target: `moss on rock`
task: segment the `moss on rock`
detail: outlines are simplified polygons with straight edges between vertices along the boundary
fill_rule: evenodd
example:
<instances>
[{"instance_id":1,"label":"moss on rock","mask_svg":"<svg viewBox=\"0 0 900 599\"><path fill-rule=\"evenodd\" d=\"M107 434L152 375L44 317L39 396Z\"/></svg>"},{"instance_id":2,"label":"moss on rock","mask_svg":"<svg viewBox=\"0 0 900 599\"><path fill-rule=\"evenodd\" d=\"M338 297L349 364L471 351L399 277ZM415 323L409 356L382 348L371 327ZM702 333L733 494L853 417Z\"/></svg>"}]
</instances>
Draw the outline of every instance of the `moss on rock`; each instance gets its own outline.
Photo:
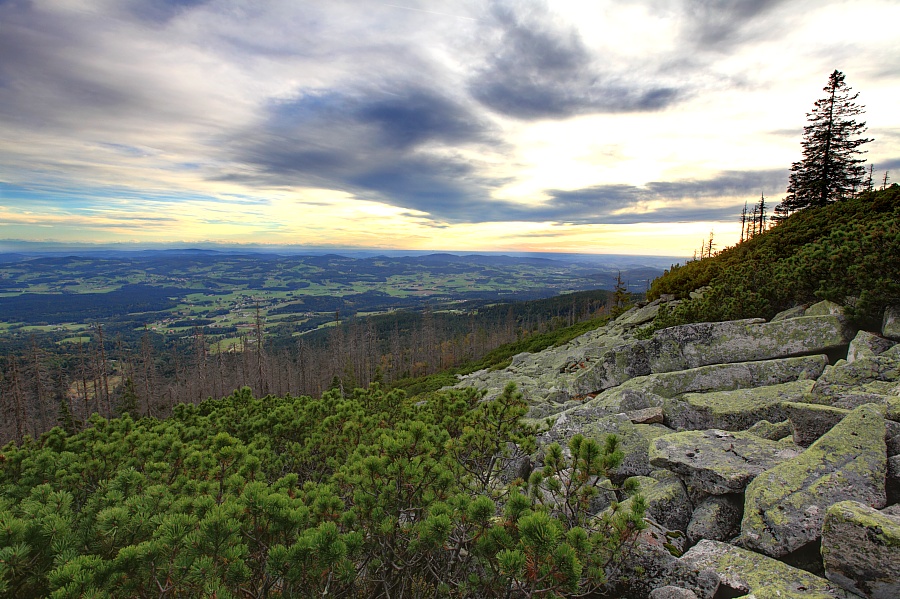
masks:
<instances>
[{"instance_id":1,"label":"moss on rock","mask_svg":"<svg viewBox=\"0 0 900 599\"><path fill-rule=\"evenodd\" d=\"M800 455L782 463L756 477L747 487L742 532L745 544L749 547L775 557L783 556L819 538L826 510L831 504L844 500L857 500L876 508L883 507L886 500L885 488L886 464L885 424L880 407L873 405L865 405L853 411Z\"/></svg>"}]
</instances>

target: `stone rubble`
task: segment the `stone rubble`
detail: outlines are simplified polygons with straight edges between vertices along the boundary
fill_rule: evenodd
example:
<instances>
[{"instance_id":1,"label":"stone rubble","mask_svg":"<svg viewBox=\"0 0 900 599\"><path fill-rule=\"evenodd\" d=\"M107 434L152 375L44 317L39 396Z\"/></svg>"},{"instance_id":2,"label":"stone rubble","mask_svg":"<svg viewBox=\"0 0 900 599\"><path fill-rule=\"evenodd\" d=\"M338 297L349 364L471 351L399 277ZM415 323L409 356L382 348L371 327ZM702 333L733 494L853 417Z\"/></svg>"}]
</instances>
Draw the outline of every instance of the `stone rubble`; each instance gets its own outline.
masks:
<instances>
[{"instance_id":1,"label":"stone rubble","mask_svg":"<svg viewBox=\"0 0 900 599\"><path fill-rule=\"evenodd\" d=\"M665 297L629 311L610 323L554 349L516 356L506 370L476 372L461 379L457 387L476 387L498 395L509 381L515 382L531 406L529 417L553 424L538 442L562 444L578 432L602 442L607 433L617 434L627 458L606 483L615 486L634 476L648 502L649 529L641 534L633 567L645 580L621 591L623 597L692 597L867 598L900 597L900 342L900 306L886 308L880 331L854 331L839 305L828 302L788 309L767 322L760 319L684 325L656 331L651 337L641 331L672 298ZM609 501L596 503L599 511L608 508ZM531 459L540 461L540 449Z\"/></svg>"}]
</instances>

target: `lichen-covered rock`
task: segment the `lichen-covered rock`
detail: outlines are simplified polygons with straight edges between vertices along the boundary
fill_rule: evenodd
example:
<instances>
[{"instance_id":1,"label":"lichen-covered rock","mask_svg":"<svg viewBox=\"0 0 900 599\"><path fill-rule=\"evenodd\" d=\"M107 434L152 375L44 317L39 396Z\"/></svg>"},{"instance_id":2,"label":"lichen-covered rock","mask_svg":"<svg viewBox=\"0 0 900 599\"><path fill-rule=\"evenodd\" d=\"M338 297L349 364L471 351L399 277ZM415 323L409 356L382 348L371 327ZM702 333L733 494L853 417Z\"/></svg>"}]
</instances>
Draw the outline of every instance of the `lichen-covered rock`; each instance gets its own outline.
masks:
<instances>
[{"instance_id":1,"label":"lichen-covered rock","mask_svg":"<svg viewBox=\"0 0 900 599\"><path fill-rule=\"evenodd\" d=\"M650 444L650 465L670 470L681 476L687 484L714 495L742 492L749 482L758 475L779 463L794 457L799 453L799 449L787 448L782 443L766 440L747 432L731 432L712 429L703 431L685 431L659 437Z\"/></svg>"},{"instance_id":2,"label":"lichen-covered rock","mask_svg":"<svg viewBox=\"0 0 900 599\"><path fill-rule=\"evenodd\" d=\"M692 515L686 531L688 543L692 545L704 539L716 540L726 542L737 536L740 532L740 528L743 511L743 496L739 494L710 496L697 507Z\"/></svg>"},{"instance_id":3,"label":"lichen-covered rock","mask_svg":"<svg viewBox=\"0 0 900 599\"><path fill-rule=\"evenodd\" d=\"M885 309L881 332L884 337L887 337L896 341L900 341L900 306L890 306Z\"/></svg>"},{"instance_id":4,"label":"lichen-covered rock","mask_svg":"<svg viewBox=\"0 0 900 599\"><path fill-rule=\"evenodd\" d=\"M646 516L671 531L677 530L684 533L691 518L693 508L683 484L678 478L671 474L660 479L643 476L628 479L639 484L639 492L643 495L647 502ZM624 509L628 509L632 500L628 498L620 505Z\"/></svg>"},{"instance_id":5,"label":"lichen-covered rock","mask_svg":"<svg viewBox=\"0 0 900 599\"><path fill-rule=\"evenodd\" d=\"M624 455L623 462L610 473L612 477L617 483L629 477L648 475L651 471L648 454L649 441L624 414L601 415L587 411L564 412L547 432L538 438L539 444L543 446L557 441L564 449L572 437L578 433L596 440L602 444L609 433L616 435Z\"/></svg>"},{"instance_id":6,"label":"lichen-covered rock","mask_svg":"<svg viewBox=\"0 0 900 599\"><path fill-rule=\"evenodd\" d=\"M848 410L824 405L796 402L784 402L781 407L786 414L792 427L794 443L802 447L808 447L851 412Z\"/></svg>"},{"instance_id":7,"label":"lichen-covered rock","mask_svg":"<svg viewBox=\"0 0 900 599\"><path fill-rule=\"evenodd\" d=\"M819 378L827 364L827 357L822 355L705 366L681 371L650 375L629 380L618 387L604 391L583 405L572 409L577 410L583 407L599 408L609 413L620 413L623 400L630 400L636 391L664 398L672 398L687 393L702 393L778 385L794 381Z\"/></svg>"},{"instance_id":8,"label":"lichen-covered rock","mask_svg":"<svg viewBox=\"0 0 900 599\"><path fill-rule=\"evenodd\" d=\"M661 424L664 422L664 412L662 406L650 407L638 410L633 410L623 413L633 424L652 424L656 423Z\"/></svg>"},{"instance_id":9,"label":"lichen-covered rock","mask_svg":"<svg viewBox=\"0 0 900 599\"><path fill-rule=\"evenodd\" d=\"M897 343L893 341L866 331L859 331L856 336L850 343L848 350L847 363L852 363L859 359L882 354Z\"/></svg>"},{"instance_id":10,"label":"lichen-covered rock","mask_svg":"<svg viewBox=\"0 0 900 599\"><path fill-rule=\"evenodd\" d=\"M852 362L842 362L826 369L818 379L812 389L810 401L845 408L855 408L863 402L885 404L900 380L900 345L895 345L878 355L865 355L856 359Z\"/></svg>"},{"instance_id":11,"label":"lichen-covered rock","mask_svg":"<svg viewBox=\"0 0 900 599\"><path fill-rule=\"evenodd\" d=\"M823 527L821 552L824 561L826 577L851 592L873 599L895 599L900 597L900 518L892 517L855 501L843 501L830 506L827 511Z\"/></svg>"},{"instance_id":12,"label":"lichen-covered rock","mask_svg":"<svg viewBox=\"0 0 900 599\"><path fill-rule=\"evenodd\" d=\"M806 310L806 306L800 305L802 306L796 306L782 311L777 314L771 318L770 322L776 322L782 320L800 317L804 315Z\"/></svg>"},{"instance_id":13,"label":"lichen-covered rock","mask_svg":"<svg viewBox=\"0 0 900 599\"><path fill-rule=\"evenodd\" d=\"M827 580L760 554L714 540L703 540L685 553L681 560L697 568L707 568L712 570L720 577L720 585L729 589L734 593L725 596L735 596L739 593L745 593L757 598L804 599L855 599L855 596Z\"/></svg>"},{"instance_id":14,"label":"lichen-covered rock","mask_svg":"<svg viewBox=\"0 0 900 599\"><path fill-rule=\"evenodd\" d=\"M697 595L693 591L679 587L673 586L665 586L652 590L649 595L649 599L697 599Z\"/></svg>"},{"instance_id":15,"label":"lichen-covered rock","mask_svg":"<svg viewBox=\"0 0 900 599\"><path fill-rule=\"evenodd\" d=\"M645 599L655 589L667 586L674 586L693 591L700 599L712 599L716 594L719 584L719 578L711 569L696 567L677 558L673 553L674 535L650 521L647 529L640 533L636 543L623 559L610 565L606 568L609 584L603 591L602 596L629 599Z\"/></svg>"},{"instance_id":16,"label":"lichen-covered rock","mask_svg":"<svg viewBox=\"0 0 900 599\"><path fill-rule=\"evenodd\" d=\"M849 344L850 339L844 318L831 314L809 316L808 310L805 316L788 320L765 322L760 319L754 319L720 322L687 324L659 330L646 344L646 354L652 373L660 373L708 365L773 359L798 355L822 352Z\"/></svg>"},{"instance_id":17,"label":"lichen-covered rock","mask_svg":"<svg viewBox=\"0 0 900 599\"><path fill-rule=\"evenodd\" d=\"M864 405L852 412L801 454L770 469L756 477L747 487L741 535L746 546L774 557L783 556L819 538L826 509L834 503L844 500L856 500L877 508L883 507L886 501L885 488L886 463L885 424L878 406Z\"/></svg>"},{"instance_id":18,"label":"lichen-covered rock","mask_svg":"<svg viewBox=\"0 0 900 599\"><path fill-rule=\"evenodd\" d=\"M745 431L765 439L776 441L792 435L792 428L789 420L773 423L766 420L761 420L749 428Z\"/></svg>"},{"instance_id":19,"label":"lichen-covered rock","mask_svg":"<svg viewBox=\"0 0 900 599\"><path fill-rule=\"evenodd\" d=\"M719 429L735 431L745 430L761 420L781 421L787 416L781 406L782 401L802 401L812 388L815 382L811 380L799 380L777 385L704 393L688 393L666 402L666 425L679 430Z\"/></svg>"},{"instance_id":20,"label":"lichen-covered rock","mask_svg":"<svg viewBox=\"0 0 900 599\"><path fill-rule=\"evenodd\" d=\"M844 310L842 306L828 300L823 300L808 307L805 311L804 316L823 316L827 315L844 316Z\"/></svg>"}]
</instances>

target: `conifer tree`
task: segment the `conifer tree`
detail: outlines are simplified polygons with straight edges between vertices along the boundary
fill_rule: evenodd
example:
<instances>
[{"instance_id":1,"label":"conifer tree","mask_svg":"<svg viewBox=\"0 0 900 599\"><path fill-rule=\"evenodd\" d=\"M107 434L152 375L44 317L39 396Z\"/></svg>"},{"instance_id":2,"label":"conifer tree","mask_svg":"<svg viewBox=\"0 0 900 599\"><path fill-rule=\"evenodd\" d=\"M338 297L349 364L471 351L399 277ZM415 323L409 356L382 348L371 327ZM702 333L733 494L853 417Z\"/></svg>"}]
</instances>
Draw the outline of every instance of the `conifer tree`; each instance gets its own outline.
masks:
<instances>
[{"instance_id":1,"label":"conifer tree","mask_svg":"<svg viewBox=\"0 0 900 599\"><path fill-rule=\"evenodd\" d=\"M786 197L777 213L780 220L793 212L810 207L818 207L849 197L864 184L864 160L858 157L863 152L859 147L872 140L861 136L866 130L866 122L857 122L853 117L862 114L864 107L856 103L858 93L852 93L842 72L835 70L829 77L828 84L823 88L828 94L815 102L813 111L807 114L808 125L804 127L802 146L804 158L792 165Z\"/></svg>"}]
</instances>

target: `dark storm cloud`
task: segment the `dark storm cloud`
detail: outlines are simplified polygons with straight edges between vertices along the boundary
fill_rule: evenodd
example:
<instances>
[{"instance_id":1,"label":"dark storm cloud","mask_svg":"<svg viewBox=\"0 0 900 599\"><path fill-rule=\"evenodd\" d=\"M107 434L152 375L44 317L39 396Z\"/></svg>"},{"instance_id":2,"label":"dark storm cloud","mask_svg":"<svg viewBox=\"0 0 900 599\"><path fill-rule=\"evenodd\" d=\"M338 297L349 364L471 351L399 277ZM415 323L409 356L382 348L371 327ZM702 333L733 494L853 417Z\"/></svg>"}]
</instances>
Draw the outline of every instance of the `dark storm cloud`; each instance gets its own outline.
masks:
<instances>
[{"instance_id":1,"label":"dark storm cloud","mask_svg":"<svg viewBox=\"0 0 900 599\"><path fill-rule=\"evenodd\" d=\"M237 148L236 160L254 167L256 173L248 177L271 184L330 188L346 191L359 197L427 213L433 218L448 222L471 222L501 220L503 204L489 201L490 190L504 181L484 176L472 161L459 156L457 148L490 145L500 148L504 147L488 123L462 105L435 91L396 83L389 92L373 89L353 94L335 94L311 95L273 105L266 125L260 130L246 132L228 143ZM232 174L228 179L241 179L249 176Z\"/></svg>"},{"instance_id":2,"label":"dark storm cloud","mask_svg":"<svg viewBox=\"0 0 900 599\"><path fill-rule=\"evenodd\" d=\"M494 111L522 119L563 118L581 114L657 111L680 100L680 91L672 87L655 85L649 82L625 81L601 68L602 57L591 55L574 26L554 23L547 7L537 4L526 5L494 3L492 13L494 24L494 42L486 47L486 64L475 73L468 85L471 95Z\"/></svg>"},{"instance_id":3,"label":"dark storm cloud","mask_svg":"<svg viewBox=\"0 0 900 599\"><path fill-rule=\"evenodd\" d=\"M746 39L740 31L750 23L762 17L775 7L786 2L786 0L689 0L685 5L688 25L685 32L685 39L691 40L694 45L720 48L730 46Z\"/></svg>"},{"instance_id":4,"label":"dark storm cloud","mask_svg":"<svg viewBox=\"0 0 900 599\"><path fill-rule=\"evenodd\" d=\"M786 184L787 172L780 170L739 172L735 171L724 172L711 179L650 182L644 186L618 185L601 185L575 190L549 190L550 200L544 205L530 211L530 220L564 222L576 224L605 223L612 224L659 222L725 221L739 218L742 205L722 206L705 206L704 200L721 197L758 197L759 193L780 194ZM663 207L650 207L650 202L663 202Z\"/></svg>"}]
</instances>

